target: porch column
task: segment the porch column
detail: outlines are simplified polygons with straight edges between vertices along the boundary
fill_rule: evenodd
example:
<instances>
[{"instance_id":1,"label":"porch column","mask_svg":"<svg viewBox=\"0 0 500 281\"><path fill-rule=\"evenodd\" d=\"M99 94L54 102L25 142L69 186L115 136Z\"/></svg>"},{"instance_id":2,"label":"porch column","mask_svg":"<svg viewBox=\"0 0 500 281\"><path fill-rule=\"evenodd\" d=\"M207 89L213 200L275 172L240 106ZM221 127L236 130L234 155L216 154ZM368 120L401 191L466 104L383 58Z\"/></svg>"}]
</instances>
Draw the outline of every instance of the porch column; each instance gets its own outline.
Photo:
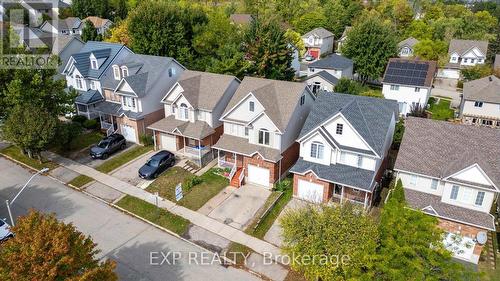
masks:
<instances>
[{"instance_id":1,"label":"porch column","mask_svg":"<svg viewBox=\"0 0 500 281\"><path fill-rule=\"evenodd\" d=\"M183 141L184 147L183 145L184 154L186 151L186 140L184 136L181 137L183 137Z\"/></svg>"},{"instance_id":2,"label":"porch column","mask_svg":"<svg viewBox=\"0 0 500 281\"><path fill-rule=\"evenodd\" d=\"M90 114L88 105L86 105L87 112L87 116L89 120L90 118Z\"/></svg>"},{"instance_id":3,"label":"porch column","mask_svg":"<svg viewBox=\"0 0 500 281\"><path fill-rule=\"evenodd\" d=\"M236 153L233 153L233 156L236 169L238 167L237 164L237 158Z\"/></svg>"},{"instance_id":4,"label":"porch column","mask_svg":"<svg viewBox=\"0 0 500 281\"><path fill-rule=\"evenodd\" d=\"M201 149L202 145L201 144L201 140L198 140L198 145L199 149L198 150L200 162L200 167L202 167L202 162L201 153Z\"/></svg>"},{"instance_id":5,"label":"porch column","mask_svg":"<svg viewBox=\"0 0 500 281\"><path fill-rule=\"evenodd\" d=\"M220 169L220 151L221 150L217 149L217 162Z\"/></svg>"},{"instance_id":6,"label":"porch column","mask_svg":"<svg viewBox=\"0 0 500 281\"><path fill-rule=\"evenodd\" d=\"M365 211L366 210L367 204L368 195L367 197L368 192L365 192L364 207Z\"/></svg>"},{"instance_id":7,"label":"porch column","mask_svg":"<svg viewBox=\"0 0 500 281\"><path fill-rule=\"evenodd\" d=\"M154 149L156 152L157 148L156 133L156 132L157 131L153 130L153 135Z\"/></svg>"},{"instance_id":8,"label":"porch column","mask_svg":"<svg viewBox=\"0 0 500 281\"><path fill-rule=\"evenodd\" d=\"M345 186L341 185L341 191L340 204L342 204L344 193L344 187Z\"/></svg>"}]
</instances>

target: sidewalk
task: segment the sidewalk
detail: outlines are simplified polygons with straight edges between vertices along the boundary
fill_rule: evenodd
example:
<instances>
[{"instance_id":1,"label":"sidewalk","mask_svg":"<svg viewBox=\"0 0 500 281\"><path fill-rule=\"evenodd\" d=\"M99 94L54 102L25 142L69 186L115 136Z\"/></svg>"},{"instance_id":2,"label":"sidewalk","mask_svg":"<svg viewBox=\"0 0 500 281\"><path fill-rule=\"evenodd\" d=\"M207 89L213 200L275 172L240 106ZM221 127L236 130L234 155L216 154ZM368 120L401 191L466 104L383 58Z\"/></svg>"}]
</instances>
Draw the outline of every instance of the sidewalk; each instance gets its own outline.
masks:
<instances>
[{"instance_id":1,"label":"sidewalk","mask_svg":"<svg viewBox=\"0 0 500 281\"><path fill-rule=\"evenodd\" d=\"M173 213L191 221L193 224L210 231L231 241L244 245L250 248L261 255L277 257L280 253L280 249L269 243L249 235L241 231L195 211L177 205L173 202L162 198L159 202L159 207L163 208ZM88 176L118 191L154 204L154 196L150 193L118 179L114 177L100 172L92 168L69 159L60 156L51 152L45 152L44 156L48 159L60 165L78 173Z\"/></svg>"}]
</instances>

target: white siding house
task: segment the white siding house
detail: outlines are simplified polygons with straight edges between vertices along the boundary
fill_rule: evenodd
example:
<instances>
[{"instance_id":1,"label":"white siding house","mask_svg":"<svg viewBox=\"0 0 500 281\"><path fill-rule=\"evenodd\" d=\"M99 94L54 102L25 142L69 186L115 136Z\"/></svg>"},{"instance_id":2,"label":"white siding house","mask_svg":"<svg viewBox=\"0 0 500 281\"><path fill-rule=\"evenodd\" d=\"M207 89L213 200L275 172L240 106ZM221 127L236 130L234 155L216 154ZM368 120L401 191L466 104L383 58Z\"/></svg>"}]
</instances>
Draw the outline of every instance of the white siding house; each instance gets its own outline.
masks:
<instances>
[{"instance_id":1,"label":"white siding house","mask_svg":"<svg viewBox=\"0 0 500 281\"><path fill-rule=\"evenodd\" d=\"M439 77L448 78L458 79L460 76L460 69L467 67L485 63L488 46L488 41L466 40L452 39L448 51L449 61L444 68L439 71L438 75Z\"/></svg>"},{"instance_id":2,"label":"white siding house","mask_svg":"<svg viewBox=\"0 0 500 281\"><path fill-rule=\"evenodd\" d=\"M464 83L462 99L460 110L460 114L462 121L466 124L480 125L492 127L500 127L500 79L493 75Z\"/></svg>"}]
</instances>

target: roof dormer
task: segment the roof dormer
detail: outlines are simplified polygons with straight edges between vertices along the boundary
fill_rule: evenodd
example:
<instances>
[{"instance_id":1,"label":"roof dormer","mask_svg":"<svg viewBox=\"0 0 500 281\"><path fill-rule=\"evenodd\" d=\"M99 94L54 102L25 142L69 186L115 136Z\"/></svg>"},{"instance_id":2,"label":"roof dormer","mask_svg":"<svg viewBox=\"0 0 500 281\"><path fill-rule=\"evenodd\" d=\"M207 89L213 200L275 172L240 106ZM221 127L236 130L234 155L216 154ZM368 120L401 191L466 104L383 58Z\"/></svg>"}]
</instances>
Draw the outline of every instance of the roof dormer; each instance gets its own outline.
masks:
<instances>
[{"instance_id":1,"label":"roof dormer","mask_svg":"<svg viewBox=\"0 0 500 281\"><path fill-rule=\"evenodd\" d=\"M126 66L121 66L121 71L122 77L126 77L130 75L129 74L128 67Z\"/></svg>"},{"instance_id":2,"label":"roof dormer","mask_svg":"<svg viewBox=\"0 0 500 281\"><path fill-rule=\"evenodd\" d=\"M115 80L121 80L121 76L120 69L117 64L112 66L113 71L113 75Z\"/></svg>"},{"instance_id":3,"label":"roof dormer","mask_svg":"<svg viewBox=\"0 0 500 281\"><path fill-rule=\"evenodd\" d=\"M94 55L95 54L91 53L89 58L90 60L90 65L91 69L96 70L100 69L99 68L99 63L97 59Z\"/></svg>"}]
</instances>

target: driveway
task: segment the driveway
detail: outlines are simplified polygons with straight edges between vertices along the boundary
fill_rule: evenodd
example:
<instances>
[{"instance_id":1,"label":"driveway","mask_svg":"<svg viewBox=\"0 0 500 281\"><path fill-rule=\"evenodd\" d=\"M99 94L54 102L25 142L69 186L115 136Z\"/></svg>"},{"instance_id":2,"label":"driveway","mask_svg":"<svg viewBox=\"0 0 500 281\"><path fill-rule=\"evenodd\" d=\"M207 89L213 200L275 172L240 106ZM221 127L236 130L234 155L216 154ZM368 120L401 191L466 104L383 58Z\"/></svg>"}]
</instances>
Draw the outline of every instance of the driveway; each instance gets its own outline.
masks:
<instances>
[{"instance_id":1,"label":"driveway","mask_svg":"<svg viewBox=\"0 0 500 281\"><path fill-rule=\"evenodd\" d=\"M240 230L244 230L254 217L257 212L264 204L271 193L271 191L262 187L248 184L234 190L224 201L223 201L208 214L208 216L225 223ZM221 192L227 192L227 189L226 189Z\"/></svg>"},{"instance_id":2,"label":"driveway","mask_svg":"<svg viewBox=\"0 0 500 281\"><path fill-rule=\"evenodd\" d=\"M122 153L136 146L137 144L127 142L127 147L124 151L119 150L117 151L113 154L108 157L109 158L105 160L99 159L92 159L89 154L89 149L87 149L78 154L78 155L72 159L81 164L85 164L86 165L94 168L100 165L106 161L113 158Z\"/></svg>"},{"instance_id":3,"label":"driveway","mask_svg":"<svg viewBox=\"0 0 500 281\"><path fill-rule=\"evenodd\" d=\"M281 233L282 235L282 230L281 226L279 222L280 218L288 211L305 207L309 204L308 202L294 198L291 199L291 200L285 207L271 227L265 235L264 240L277 246L281 247L282 245L282 240Z\"/></svg>"},{"instance_id":4,"label":"driveway","mask_svg":"<svg viewBox=\"0 0 500 281\"><path fill-rule=\"evenodd\" d=\"M138 176L138 171L146 162L149 158L158 151L151 151L137 158L133 161L119 168L111 174L113 176L121 180L144 189L151 184L155 180L147 180L143 179Z\"/></svg>"},{"instance_id":5,"label":"driveway","mask_svg":"<svg viewBox=\"0 0 500 281\"><path fill-rule=\"evenodd\" d=\"M213 260L213 255L185 241L161 231L154 227L108 206L81 193L73 190L48 177L40 176L32 181L30 185L14 203L12 209L14 217L25 214L30 207L45 213L55 213L57 218L67 223L73 223L78 229L86 235L90 235L101 251L96 257L101 258L109 258L117 262L116 271L120 280L128 281L205 280L210 276L210 280L261 280L247 272L231 267L224 267L217 263L209 264L201 264ZM0 156L0 201L4 202L7 198L12 198L32 174L28 171ZM159 264L162 260L161 252L166 255L174 252L180 254L181 259L174 264ZM0 218L8 217L5 204L0 204ZM152 261L150 257L159 257ZM188 258L194 256L194 261Z\"/></svg>"},{"instance_id":6,"label":"driveway","mask_svg":"<svg viewBox=\"0 0 500 281\"><path fill-rule=\"evenodd\" d=\"M433 85L434 87L431 92L431 95L434 96L446 97L452 99L451 106L456 108L459 107L461 100L461 92L458 91L456 85L457 87L457 79L441 78L436 78L434 81Z\"/></svg>"}]
</instances>

